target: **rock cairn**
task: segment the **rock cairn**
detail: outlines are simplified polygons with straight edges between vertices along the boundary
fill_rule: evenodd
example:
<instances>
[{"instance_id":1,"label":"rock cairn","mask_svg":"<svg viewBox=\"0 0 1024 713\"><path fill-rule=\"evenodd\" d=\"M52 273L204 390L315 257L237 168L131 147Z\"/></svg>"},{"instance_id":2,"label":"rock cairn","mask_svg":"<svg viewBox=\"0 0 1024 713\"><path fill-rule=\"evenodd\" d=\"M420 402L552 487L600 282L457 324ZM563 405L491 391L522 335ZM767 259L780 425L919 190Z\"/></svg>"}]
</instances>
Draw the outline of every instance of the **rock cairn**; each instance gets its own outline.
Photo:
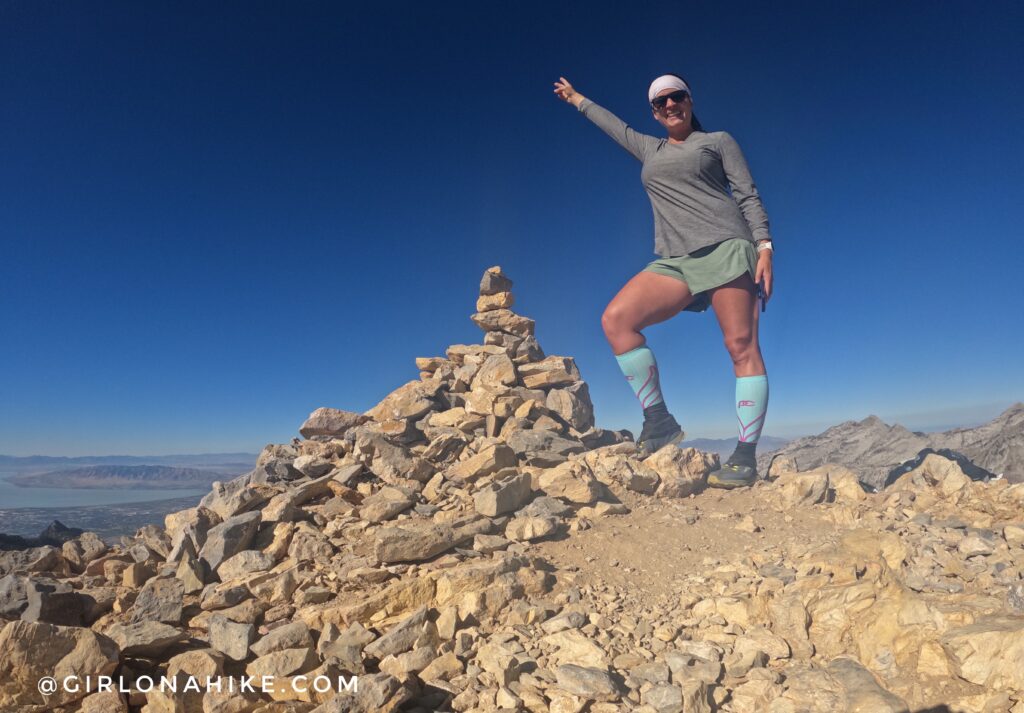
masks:
<instances>
[{"instance_id":1,"label":"rock cairn","mask_svg":"<svg viewBox=\"0 0 1024 713\"><path fill-rule=\"evenodd\" d=\"M781 513L812 509L835 526L817 537L715 563L687 576L669 602L654 603L642 592L577 585L578 572L562 571L537 553L541 547L630 514L632 505L700 502L705 475L718 465L717 456L673 446L641 458L628 433L597 428L587 388L572 358L543 354L531 320L513 312L512 282L496 266L484 272L473 320L484 332L483 344L450 346L443 357L418 358L419 378L402 385L364 414L323 407L311 414L292 443L267 445L252 472L214 488L200 503L111 546L87 532L62 545L0 553L0 711L243 713L431 710L581 713L715 711L902 711L941 699L963 711L1024 711L1024 485L972 482L951 462L932 456L881 494L866 494L852 471L830 464L809 472L784 472L752 489L759 509ZM273 675L273 691L146 691L142 678L233 677ZM130 684L128 692L39 691L40 677L116 675ZM358 676L358 692L319 691L290 685L300 678ZM750 534L760 529L752 509L734 527ZM680 538L693 520L679 520Z\"/></svg>"}]
</instances>

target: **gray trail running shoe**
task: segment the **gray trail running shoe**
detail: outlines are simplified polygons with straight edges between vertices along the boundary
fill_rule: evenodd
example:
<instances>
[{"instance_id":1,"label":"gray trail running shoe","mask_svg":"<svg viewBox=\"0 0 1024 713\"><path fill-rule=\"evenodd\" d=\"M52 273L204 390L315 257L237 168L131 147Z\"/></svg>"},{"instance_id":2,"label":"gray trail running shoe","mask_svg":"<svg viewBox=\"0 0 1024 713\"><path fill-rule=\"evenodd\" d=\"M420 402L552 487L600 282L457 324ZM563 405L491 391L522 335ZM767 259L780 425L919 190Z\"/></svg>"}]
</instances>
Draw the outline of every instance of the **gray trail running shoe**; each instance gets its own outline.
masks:
<instances>
[{"instance_id":1,"label":"gray trail running shoe","mask_svg":"<svg viewBox=\"0 0 1024 713\"><path fill-rule=\"evenodd\" d=\"M709 486L728 489L751 486L757 481L758 475L755 467L727 462L724 466L709 474L707 481Z\"/></svg>"},{"instance_id":2,"label":"gray trail running shoe","mask_svg":"<svg viewBox=\"0 0 1024 713\"><path fill-rule=\"evenodd\" d=\"M676 421L669 413L663 417L652 419L645 419L641 433L637 443L638 448L644 453L651 454L668 445L680 443L685 437L685 433Z\"/></svg>"}]
</instances>

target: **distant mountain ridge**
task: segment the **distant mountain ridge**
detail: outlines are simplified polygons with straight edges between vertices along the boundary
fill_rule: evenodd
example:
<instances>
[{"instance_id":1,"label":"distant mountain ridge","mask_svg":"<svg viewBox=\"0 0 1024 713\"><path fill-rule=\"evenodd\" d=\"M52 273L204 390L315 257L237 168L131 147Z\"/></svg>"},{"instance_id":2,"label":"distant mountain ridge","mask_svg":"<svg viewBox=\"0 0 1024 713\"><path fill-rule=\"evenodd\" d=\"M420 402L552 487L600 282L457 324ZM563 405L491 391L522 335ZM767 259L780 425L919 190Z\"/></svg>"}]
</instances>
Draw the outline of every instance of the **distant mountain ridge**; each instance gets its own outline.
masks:
<instances>
[{"instance_id":1,"label":"distant mountain ridge","mask_svg":"<svg viewBox=\"0 0 1024 713\"><path fill-rule=\"evenodd\" d=\"M226 479L222 471L172 467L156 465L126 466L97 465L80 468L14 476L6 479L11 483L21 486L71 489L112 488L190 489L210 487L213 481Z\"/></svg>"},{"instance_id":2,"label":"distant mountain ridge","mask_svg":"<svg viewBox=\"0 0 1024 713\"><path fill-rule=\"evenodd\" d=\"M777 450L762 453L758 458L759 470L766 471L773 456L786 456L794 459L799 470L807 470L831 462L847 466L859 475L862 481L874 487L882 487L890 468L914 457L924 448L948 448L961 452L978 465L994 473L1001 474L1013 482L1024 482L1024 403L1018 402L988 423L972 428L960 428L934 433L913 432L898 424L890 425L873 415L859 421L848 421L828 429L820 434L797 439Z\"/></svg>"},{"instance_id":3,"label":"distant mountain ridge","mask_svg":"<svg viewBox=\"0 0 1024 713\"><path fill-rule=\"evenodd\" d=\"M22 467L33 468L41 466L130 465L175 465L179 466L192 465L222 465L249 464L256 463L257 453L233 453L188 454L178 455L146 456L111 455L107 456L78 456L74 457L37 455L20 457L16 456L0 455L0 468L8 469Z\"/></svg>"},{"instance_id":4,"label":"distant mountain ridge","mask_svg":"<svg viewBox=\"0 0 1024 713\"><path fill-rule=\"evenodd\" d=\"M733 453L737 443L737 437L720 439L700 438L685 440L679 443L679 447L691 447L701 450L718 454L723 462ZM794 439L770 436L760 436L758 443L758 450L766 452L780 449L789 443Z\"/></svg>"}]
</instances>

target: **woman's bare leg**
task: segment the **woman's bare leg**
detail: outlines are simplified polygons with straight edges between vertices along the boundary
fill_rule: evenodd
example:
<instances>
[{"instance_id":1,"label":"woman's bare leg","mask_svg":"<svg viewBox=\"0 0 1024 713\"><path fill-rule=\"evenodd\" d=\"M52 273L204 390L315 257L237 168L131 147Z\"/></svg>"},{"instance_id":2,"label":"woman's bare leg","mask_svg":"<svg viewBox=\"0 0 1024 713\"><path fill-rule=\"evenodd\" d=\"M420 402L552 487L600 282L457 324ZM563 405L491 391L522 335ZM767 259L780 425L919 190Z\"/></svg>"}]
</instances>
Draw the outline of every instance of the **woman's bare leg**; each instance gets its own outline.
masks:
<instances>
[{"instance_id":1,"label":"woman's bare leg","mask_svg":"<svg viewBox=\"0 0 1024 713\"><path fill-rule=\"evenodd\" d=\"M748 273L744 274L728 283L711 291L711 303L722 331L726 348L733 362L735 375L741 377L766 374L766 370L759 347L758 336L759 315L755 287Z\"/></svg>"},{"instance_id":2,"label":"woman's bare leg","mask_svg":"<svg viewBox=\"0 0 1024 713\"><path fill-rule=\"evenodd\" d=\"M727 350L733 362L736 379L735 403L739 432L736 450L721 468L709 474L708 485L729 488L749 486L757 479L755 448L764 423L768 400L768 381L758 339L759 316L755 286L749 274L745 274L711 292L711 302L720 325Z\"/></svg>"},{"instance_id":3,"label":"woman's bare leg","mask_svg":"<svg viewBox=\"0 0 1024 713\"><path fill-rule=\"evenodd\" d=\"M684 433L667 409L661 392L659 371L653 353L646 345L640 330L650 325L667 320L686 307L693 299L688 286L680 280L650 272L641 272L632 278L607 306L602 317L602 325L621 369L644 410L644 425L636 444L643 452L653 452L666 445L677 443L684 438Z\"/></svg>"},{"instance_id":4,"label":"woman's bare leg","mask_svg":"<svg viewBox=\"0 0 1024 713\"><path fill-rule=\"evenodd\" d=\"M601 318L602 327L614 354L619 355L645 344L645 339L641 332L643 328L666 320L681 312L694 298L685 282L652 272L640 272L628 281L607 306Z\"/></svg>"}]
</instances>

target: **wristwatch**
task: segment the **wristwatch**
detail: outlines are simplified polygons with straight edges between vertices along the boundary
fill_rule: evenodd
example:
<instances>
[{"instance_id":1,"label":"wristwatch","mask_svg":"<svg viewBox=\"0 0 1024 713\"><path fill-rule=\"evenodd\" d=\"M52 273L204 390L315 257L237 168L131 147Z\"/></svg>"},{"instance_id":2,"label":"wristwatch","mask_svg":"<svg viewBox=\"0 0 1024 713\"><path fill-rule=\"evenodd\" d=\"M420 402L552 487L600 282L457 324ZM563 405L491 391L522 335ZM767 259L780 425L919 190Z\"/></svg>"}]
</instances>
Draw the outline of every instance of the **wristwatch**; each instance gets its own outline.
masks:
<instances>
[{"instance_id":1,"label":"wristwatch","mask_svg":"<svg viewBox=\"0 0 1024 713\"><path fill-rule=\"evenodd\" d=\"M773 245L771 240L764 240L756 243L756 247L758 254L764 250L770 250L774 253Z\"/></svg>"}]
</instances>

